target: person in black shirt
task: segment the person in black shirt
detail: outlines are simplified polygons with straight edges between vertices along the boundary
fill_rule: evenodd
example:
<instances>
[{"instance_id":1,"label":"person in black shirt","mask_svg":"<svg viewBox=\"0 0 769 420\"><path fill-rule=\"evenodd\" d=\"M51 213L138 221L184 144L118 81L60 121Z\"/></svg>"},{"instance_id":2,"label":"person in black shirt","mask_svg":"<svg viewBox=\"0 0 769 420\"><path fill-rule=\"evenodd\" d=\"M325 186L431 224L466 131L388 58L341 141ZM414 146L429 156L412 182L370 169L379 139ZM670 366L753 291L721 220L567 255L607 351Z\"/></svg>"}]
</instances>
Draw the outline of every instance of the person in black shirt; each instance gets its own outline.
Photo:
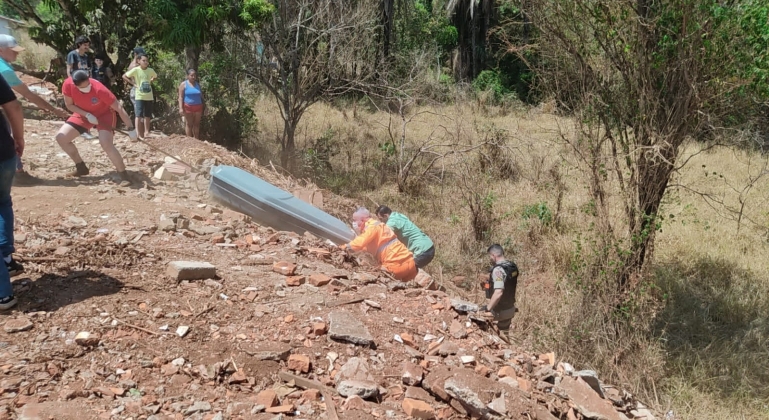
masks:
<instances>
[{"instance_id":1,"label":"person in black shirt","mask_svg":"<svg viewBox=\"0 0 769 420\"><path fill-rule=\"evenodd\" d=\"M114 76L109 64L109 60L106 54L100 51L95 57L94 64L91 77L97 80L107 87L109 88L112 84L114 80Z\"/></svg>"},{"instance_id":2,"label":"person in black shirt","mask_svg":"<svg viewBox=\"0 0 769 420\"><path fill-rule=\"evenodd\" d=\"M84 36L78 36L75 41L76 49L70 51L67 57L67 75L71 77L73 72L79 70L84 70L90 74L91 72L91 64L87 53L90 48L90 40Z\"/></svg>"},{"instance_id":3,"label":"person in black shirt","mask_svg":"<svg viewBox=\"0 0 769 420\"><path fill-rule=\"evenodd\" d=\"M13 295L13 290L10 278L14 263L10 255L15 251L13 237L14 219L11 196L11 189L16 171L17 156L21 157L24 150L24 121L22 108L13 91L4 78L0 77L0 105L5 114L6 118L0 118L0 252L4 258L6 264L0 264L0 310L8 310L18 303Z\"/></svg>"}]
</instances>

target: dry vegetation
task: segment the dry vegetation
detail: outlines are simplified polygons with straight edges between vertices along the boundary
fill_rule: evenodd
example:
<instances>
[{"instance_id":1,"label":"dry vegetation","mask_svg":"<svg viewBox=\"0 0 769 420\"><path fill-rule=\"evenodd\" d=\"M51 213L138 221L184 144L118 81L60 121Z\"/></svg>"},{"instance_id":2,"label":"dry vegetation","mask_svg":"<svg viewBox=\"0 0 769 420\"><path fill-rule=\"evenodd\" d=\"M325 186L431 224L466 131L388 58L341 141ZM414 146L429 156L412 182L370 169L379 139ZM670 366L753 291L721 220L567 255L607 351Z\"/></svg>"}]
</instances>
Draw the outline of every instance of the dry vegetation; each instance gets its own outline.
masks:
<instances>
[{"instance_id":1,"label":"dry vegetation","mask_svg":"<svg viewBox=\"0 0 769 420\"><path fill-rule=\"evenodd\" d=\"M591 206L586 175L563 141L574 133L571 120L536 109L519 108L506 111L457 98L456 105L408 108L405 126L399 115L377 110L364 102L333 108L322 103L311 108L298 127L297 148L314 152L304 154L307 172L317 183L371 207L382 202L407 214L436 240L438 252L430 271L449 286L455 276L467 276L465 294L481 299L473 280L486 264L482 252L491 241L504 244L522 268L524 287L519 289L521 312L515 323L520 340L535 349L554 349L580 367L597 369L601 375L634 389L662 413L672 409L679 419L765 418L769 413L769 374L766 341L769 334L769 262L766 258L769 187L765 156L719 146L705 151L696 143L686 146L685 157L692 156L663 202L664 218L655 248L655 263L634 301L638 308L628 308L628 317L646 314L644 319L633 319L635 331L619 336L590 321L593 308L585 305L586 288L580 263L591 254ZM395 180L400 152L386 158L387 142L400 139L405 131L404 163L422 146L424 159L417 161L407 192L399 192ZM264 98L257 103L261 145L278 137L281 120L273 103ZM486 240L476 241L469 204L478 197L490 227ZM743 203L743 214L738 227L738 211ZM452 150L471 151L446 155Z\"/></svg>"}]
</instances>

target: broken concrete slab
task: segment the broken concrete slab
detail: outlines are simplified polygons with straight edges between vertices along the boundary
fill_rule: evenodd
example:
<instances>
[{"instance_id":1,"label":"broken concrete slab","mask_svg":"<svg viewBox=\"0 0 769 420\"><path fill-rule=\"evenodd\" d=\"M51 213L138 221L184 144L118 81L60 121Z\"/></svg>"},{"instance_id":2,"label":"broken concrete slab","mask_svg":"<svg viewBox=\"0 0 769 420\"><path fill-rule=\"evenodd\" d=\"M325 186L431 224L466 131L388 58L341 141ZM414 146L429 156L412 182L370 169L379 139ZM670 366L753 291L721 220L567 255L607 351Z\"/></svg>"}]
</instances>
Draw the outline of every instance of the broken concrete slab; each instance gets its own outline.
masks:
<instances>
[{"instance_id":1,"label":"broken concrete slab","mask_svg":"<svg viewBox=\"0 0 769 420\"><path fill-rule=\"evenodd\" d=\"M445 380L444 389L447 394L459 401L462 405L472 416L490 419L502 419L508 417L489 408L489 404L499 397L504 398L504 405L498 401L492 405L498 409L503 405L507 412L521 412L526 403L519 391L503 384L484 377L466 369L460 369L451 377Z\"/></svg>"},{"instance_id":2,"label":"broken concrete slab","mask_svg":"<svg viewBox=\"0 0 769 420\"><path fill-rule=\"evenodd\" d=\"M573 376L580 378L586 382L592 389L596 391L601 398L606 398L603 391L598 375L595 371L589 370L582 370L574 373Z\"/></svg>"},{"instance_id":3,"label":"broken concrete slab","mask_svg":"<svg viewBox=\"0 0 769 420\"><path fill-rule=\"evenodd\" d=\"M212 278L216 278L216 267L208 262L186 261L173 261L168 264L167 273L170 277L177 281L188 280L198 280Z\"/></svg>"},{"instance_id":4,"label":"broken concrete slab","mask_svg":"<svg viewBox=\"0 0 769 420\"><path fill-rule=\"evenodd\" d=\"M363 323L356 318L351 313L344 311L336 311L329 314L330 324L329 333L329 337L335 340L346 341L354 344L367 346L374 342L373 337Z\"/></svg>"},{"instance_id":5,"label":"broken concrete slab","mask_svg":"<svg viewBox=\"0 0 769 420\"><path fill-rule=\"evenodd\" d=\"M334 378L338 382L345 380L374 381L374 378L371 376L368 364L364 359L356 357L352 357L340 368Z\"/></svg>"},{"instance_id":6,"label":"broken concrete slab","mask_svg":"<svg viewBox=\"0 0 769 420\"><path fill-rule=\"evenodd\" d=\"M15 333L20 332L27 331L32 329L34 325L28 318L24 317L19 318L10 320L6 322L3 328L8 333Z\"/></svg>"},{"instance_id":7,"label":"broken concrete slab","mask_svg":"<svg viewBox=\"0 0 769 420\"><path fill-rule=\"evenodd\" d=\"M458 312L464 313L471 312L478 312L480 307L476 304L469 302L457 299L452 299L451 304L452 308Z\"/></svg>"},{"instance_id":8,"label":"broken concrete slab","mask_svg":"<svg viewBox=\"0 0 769 420\"><path fill-rule=\"evenodd\" d=\"M422 387L432 394L443 401L447 402L452 398L445 390L444 386L447 379L454 375L455 371L450 368L443 365L439 365L431 370L424 378L422 383Z\"/></svg>"},{"instance_id":9,"label":"broken concrete slab","mask_svg":"<svg viewBox=\"0 0 769 420\"><path fill-rule=\"evenodd\" d=\"M583 380L579 378L564 377L558 387L564 393L569 396L575 407L584 417L597 420L623 420L619 413L615 411L610 401L603 399Z\"/></svg>"},{"instance_id":10,"label":"broken concrete slab","mask_svg":"<svg viewBox=\"0 0 769 420\"><path fill-rule=\"evenodd\" d=\"M346 380L340 382L337 386L337 390L341 396L346 397L356 395L364 399L372 398L379 394L379 388L377 384L371 381L366 381Z\"/></svg>"}]
</instances>

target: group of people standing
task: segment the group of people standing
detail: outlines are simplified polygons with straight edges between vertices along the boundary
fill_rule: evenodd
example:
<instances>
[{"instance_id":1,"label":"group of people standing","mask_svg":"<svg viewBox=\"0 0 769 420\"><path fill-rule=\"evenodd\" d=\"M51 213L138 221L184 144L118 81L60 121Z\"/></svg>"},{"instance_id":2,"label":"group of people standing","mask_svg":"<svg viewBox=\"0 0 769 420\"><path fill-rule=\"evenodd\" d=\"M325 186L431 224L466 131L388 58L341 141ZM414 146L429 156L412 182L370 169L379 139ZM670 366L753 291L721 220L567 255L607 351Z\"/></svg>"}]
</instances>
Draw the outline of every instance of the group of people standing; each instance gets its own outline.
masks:
<instances>
[{"instance_id":1,"label":"group of people standing","mask_svg":"<svg viewBox=\"0 0 769 420\"><path fill-rule=\"evenodd\" d=\"M132 120L110 88L115 81L109 58L104 52L97 52L92 61L89 55L90 45L88 38L81 36L75 40L75 47L67 56L67 77L61 88L66 110L56 107L34 92L20 80L11 65L24 50L11 35L0 35L0 107L4 114L0 121L0 256L5 264L0 264L0 310L10 309L17 304L10 279L24 271L24 267L13 259L14 247L14 219L11 192L12 185L33 185L43 182L25 170L22 160L25 146L23 109L15 94L20 94L40 109L65 120L55 136L55 140L75 164L75 170L67 175L75 178L91 173L72 140L96 128L99 143L117 171L117 181L122 187L133 184L120 153L113 143L118 115L123 122L130 140L139 140L149 135L154 99L152 84L158 75L151 67L145 50L139 46L133 51L134 57L122 79L131 86L130 98L134 106L135 120ZM194 70L188 70L186 80L179 85L178 95L181 116L185 117L187 135L199 137L199 122L206 105Z\"/></svg>"},{"instance_id":2,"label":"group of people standing","mask_svg":"<svg viewBox=\"0 0 769 420\"><path fill-rule=\"evenodd\" d=\"M122 80L130 86L129 97L133 105L135 117L135 124L138 133L139 139L143 139L150 134L150 126L154 113L154 104L155 98L152 86L152 82L156 80L159 75L149 65L149 57L144 47L136 47L133 51L133 59L129 65L126 73L122 75ZM195 69L187 69L185 80L179 84L177 93L178 99L179 113L184 118L186 135L200 139L200 124L205 108L204 98ZM92 63L88 54L90 47L90 42L88 38L81 36L75 40L75 48L67 55L67 70L69 77L77 70L84 70L95 80L109 88L114 84L115 78L110 63L109 57L104 52L97 52Z\"/></svg>"}]
</instances>

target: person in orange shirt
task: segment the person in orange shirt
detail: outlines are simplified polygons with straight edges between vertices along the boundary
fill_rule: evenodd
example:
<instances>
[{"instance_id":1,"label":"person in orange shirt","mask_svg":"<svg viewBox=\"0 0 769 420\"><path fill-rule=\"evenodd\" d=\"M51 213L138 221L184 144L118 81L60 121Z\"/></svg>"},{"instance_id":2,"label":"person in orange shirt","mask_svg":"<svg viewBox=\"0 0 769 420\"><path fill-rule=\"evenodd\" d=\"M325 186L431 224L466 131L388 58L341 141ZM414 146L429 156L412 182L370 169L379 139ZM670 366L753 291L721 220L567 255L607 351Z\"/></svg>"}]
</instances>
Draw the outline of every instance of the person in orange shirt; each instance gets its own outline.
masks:
<instances>
[{"instance_id":1,"label":"person in orange shirt","mask_svg":"<svg viewBox=\"0 0 769 420\"><path fill-rule=\"evenodd\" d=\"M394 232L385 224L371 217L370 212L362 206L353 215L353 226L358 236L349 243L341 246L343 248L348 247L355 252L365 251L375 256L384 270L392 274L394 278L403 281L408 281L415 278L418 271L411 252L397 238Z\"/></svg>"}]
</instances>

